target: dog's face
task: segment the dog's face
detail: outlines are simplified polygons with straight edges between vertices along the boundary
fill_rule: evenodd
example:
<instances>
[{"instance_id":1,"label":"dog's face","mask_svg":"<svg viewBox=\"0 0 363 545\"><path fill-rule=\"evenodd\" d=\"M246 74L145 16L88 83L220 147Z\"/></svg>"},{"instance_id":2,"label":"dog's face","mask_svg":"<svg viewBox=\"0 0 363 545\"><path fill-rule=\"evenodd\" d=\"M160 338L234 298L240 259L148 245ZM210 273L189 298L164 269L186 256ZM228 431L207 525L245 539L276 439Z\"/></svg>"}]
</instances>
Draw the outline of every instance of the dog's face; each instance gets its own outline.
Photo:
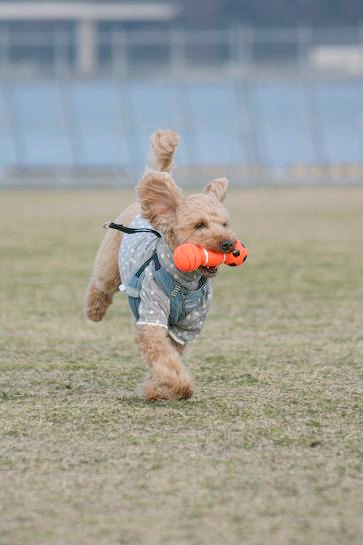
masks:
<instances>
[{"instance_id":1,"label":"dog's face","mask_svg":"<svg viewBox=\"0 0 363 545\"><path fill-rule=\"evenodd\" d=\"M207 185L204 194L199 194L183 197L180 189L169 174L156 171L148 171L138 185L138 192L143 215L157 229L164 235L172 250L180 244L189 243L195 244L211 250L226 252L231 252L234 248L236 241L236 236L230 226L229 215L225 207L221 204L225 197L228 185L228 181L224 178L215 180ZM201 272L204 276L211 277L216 275L218 268L200 267Z\"/></svg>"}]
</instances>

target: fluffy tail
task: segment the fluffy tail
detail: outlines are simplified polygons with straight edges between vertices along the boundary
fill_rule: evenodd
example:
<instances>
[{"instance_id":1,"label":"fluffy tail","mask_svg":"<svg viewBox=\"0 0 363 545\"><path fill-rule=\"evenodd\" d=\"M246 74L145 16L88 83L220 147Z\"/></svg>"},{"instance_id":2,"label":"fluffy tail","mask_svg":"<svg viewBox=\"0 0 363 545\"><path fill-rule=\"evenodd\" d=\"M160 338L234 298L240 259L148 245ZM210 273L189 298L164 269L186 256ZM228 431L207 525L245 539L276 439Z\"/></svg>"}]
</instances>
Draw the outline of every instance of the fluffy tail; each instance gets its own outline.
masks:
<instances>
[{"instance_id":1,"label":"fluffy tail","mask_svg":"<svg viewBox=\"0 0 363 545\"><path fill-rule=\"evenodd\" d=\"M176 149L179 143L179 136L175 131L159 129L150 136L150 144L148 158L148 168L159 171L166 172L170 172L173 167L173 157Z\"/></svg>"}]
</instances>

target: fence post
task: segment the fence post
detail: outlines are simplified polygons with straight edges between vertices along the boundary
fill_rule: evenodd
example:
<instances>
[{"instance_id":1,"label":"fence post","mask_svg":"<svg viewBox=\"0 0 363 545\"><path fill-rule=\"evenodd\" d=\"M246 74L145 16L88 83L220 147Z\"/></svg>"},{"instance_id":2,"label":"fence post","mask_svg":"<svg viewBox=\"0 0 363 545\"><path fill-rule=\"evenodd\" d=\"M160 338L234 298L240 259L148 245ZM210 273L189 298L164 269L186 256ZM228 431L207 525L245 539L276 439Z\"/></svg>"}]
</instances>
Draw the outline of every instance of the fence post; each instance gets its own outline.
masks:
<instances>
[{"instance_id":1,"label":"fence post","mask_svg":"<svg viewBox=\"0 0 363 545\"><path fill-rule=\"evenodd\" d=\"M184 29L176 28L170 30L171 52L171 75L175 86L176 108L176 124L183 130L185 137L185 145L187 150L189 161L189 165L195 165L200 154L198 148L198 141L195 128L192 119L193 116L189 102L189 96L185 87L186 79L186 49L187 41ZM191 169L187 168L187 175L190 175Z\"/></svg>"},{"instance_id":2,"label":"fence post","mask_svg":"<svg viewBox=\"0 0 363 545\"><path fill-rule=\"evenodd\" d=\"M307 121L309 134L316 165L321 166L325 163L324 140L320 120L319 112L316 103L316 99L314 95L314 81L312 77L309 53L313 42L312 37L312 29L309 27L301 27L297 30L299 59L299 78L304 98L304 108L305 116ZM319 177L317 173L315 177L315 182L319 182Z\"/></svg>"},{"instance_id":3,"label":"fence post","mask_svg":"<svg viewBox=\"0 0 363 545\"><path fill-rule=\"evenodd\" d=\"M121 31L112 31L110 34L110 43L111 55L112 71L113 75L118 79L126 79L128 74L128 64L126 32L125 29Z\"/></svg>"},{"instance_id":4,"label":"fence post","mask_svg":"<svg viewBox=\"0 0 363 545\"><path fill-rule=\"evenodd\" d=\"M83 76L89 76L94 74L96 67L96 50L97 46L96 39L95 24L93 20L84 18L79 20L77 24L77 61L79 73Z\"/></svg>"},{"instance_id":5,"label":"fence post","mask_svg":"<svg viewBox=\"0 0 363 545\"><path fill-rule=\"evenodd\" d=\"M239 27L237 34L238 43L237 48L238 55L236 83L239 100L239 129L241 141L246 148L247 152L248 167L247 171L248 177L255 182L259 182L259 168L262 164L261 149L261 134L256 112L252 97L253 76L252 71L252 53L251 49L255 39L255 35L251 28L247 28Z\"/></svg>"},{"instance_id":6,"label":"fence post","mask_svg":"<svg viewBox=\"0 0 363 545\"><path fill-rule=\"evenodd\" d=\"M25 164L26 156L22 134L14 102L13 85L13 77L14 69L11 64L11 52L10 29L2 29L0 36L0 50L4 51L1 56L0 75L1 89L3 97L3 101L5 106L5 123L9 138L13 142L14 158L14 165L19 168Z\"/></svg>"},{"instance_id":7,"label":"fence post","mask_svg":"<svg viewBox=\"0 0 363 545\"><path fill-rule=\"evenodd\" d=\"M69 73L66 55L69 34L62 31L57 31L55 37L56 59L57 63L56 68L56 74L60 95L63 127L68 138L71 161L71 165L74 169L81 164L81 146L80 135L77 126L77 120L73 110L71 91L72 79L68 77Z\"/></svg>"},{"instance_id":8,"label":"fence post","mask_svg":"<svg viewBox=\"0 0 363 545\"><path fill-rule=\"evenodd\" d=\"M129 65L129 61L127 51L128 40L127 39L127 30L113 32L111 36L111 50L113 70L113 74L118 90L120 109L118 110L119 114L119 120L118 125L120 134L124 134L127 146L128 154L128 163L126 166L130 180L135 174L134 170L139 163L139 155L136 122L130 98Z\"/></svg>"},{"instance_id":9,"label":"fence post","mask_svg":"<svg viewBox=\"0 0 363 545\"><path fill-rule=\"evenodd\" d=\"M54 34L53 44L54 48L55 72L57 78L59 79L66 78L68 75L69 68L67 56L67 50L68 34L64 31L60 30L56 30ZM67 39L64 37L67 36Z\"/></svg>"},{"instance_id":10,"label":"fence post","mask_svg":"<svg viewBox=\"0 0 363 545\"><path fill-rule=\"evenodd\" d=\"M363 56L363 25L360 25L359 28L358 35L360 51L361 56ZM363 112L361 112L360 119L360 127L362 131L362 144L361 148L362 152L362 156L361 160L363 164Z\"/></svg>"}]
</instances>

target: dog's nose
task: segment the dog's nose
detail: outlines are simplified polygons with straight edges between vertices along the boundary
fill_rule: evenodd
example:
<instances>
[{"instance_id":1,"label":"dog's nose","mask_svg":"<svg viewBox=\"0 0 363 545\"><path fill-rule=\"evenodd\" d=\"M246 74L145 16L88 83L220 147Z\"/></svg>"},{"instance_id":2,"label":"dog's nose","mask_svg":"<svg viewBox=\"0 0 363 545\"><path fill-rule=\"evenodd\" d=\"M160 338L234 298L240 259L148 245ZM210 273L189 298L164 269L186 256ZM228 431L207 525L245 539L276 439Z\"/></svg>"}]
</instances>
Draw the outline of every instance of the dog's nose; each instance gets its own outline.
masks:
<instances>
[{"instance_id":1,"label":"dog's nose","mask_svg":"<svg viewBox=\"0 0 363 545\"><path fill-rule=\"evenodd\" d=\"M231 240L224 240L219 243L219 245L220 247L223 252L227 252L231 251L234 247L234 242Z\"/></svg>"}]
</instances>

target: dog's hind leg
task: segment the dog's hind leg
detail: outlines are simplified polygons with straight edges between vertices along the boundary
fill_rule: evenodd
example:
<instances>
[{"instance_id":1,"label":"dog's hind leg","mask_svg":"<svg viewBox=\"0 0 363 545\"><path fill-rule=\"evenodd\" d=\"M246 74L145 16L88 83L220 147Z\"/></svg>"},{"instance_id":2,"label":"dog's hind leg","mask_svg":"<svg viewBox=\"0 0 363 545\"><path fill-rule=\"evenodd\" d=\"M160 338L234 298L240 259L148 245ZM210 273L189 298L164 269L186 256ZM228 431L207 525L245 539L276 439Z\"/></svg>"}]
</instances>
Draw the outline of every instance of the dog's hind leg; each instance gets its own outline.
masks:
<instances>
[{"instance_id":1,"label":"dog's hind leg","mask_svg":"<svg viewBox=\"0 0 363 545\"><path fill-rule=\"evenodd\" d=\"M114 294L118 291L119 286L121 282L119 271L118 259L119 249L123 235L120 231L114 230L108 230L101 244L97 253L92 276L89 283L86 294L86 308L85 310L87 318L93 321L100 321L104 316L113 299ZM116 218L115 222L128 225L140 211L139 205L135 203L130 206Z\"/></svg>"}]
</instances>

